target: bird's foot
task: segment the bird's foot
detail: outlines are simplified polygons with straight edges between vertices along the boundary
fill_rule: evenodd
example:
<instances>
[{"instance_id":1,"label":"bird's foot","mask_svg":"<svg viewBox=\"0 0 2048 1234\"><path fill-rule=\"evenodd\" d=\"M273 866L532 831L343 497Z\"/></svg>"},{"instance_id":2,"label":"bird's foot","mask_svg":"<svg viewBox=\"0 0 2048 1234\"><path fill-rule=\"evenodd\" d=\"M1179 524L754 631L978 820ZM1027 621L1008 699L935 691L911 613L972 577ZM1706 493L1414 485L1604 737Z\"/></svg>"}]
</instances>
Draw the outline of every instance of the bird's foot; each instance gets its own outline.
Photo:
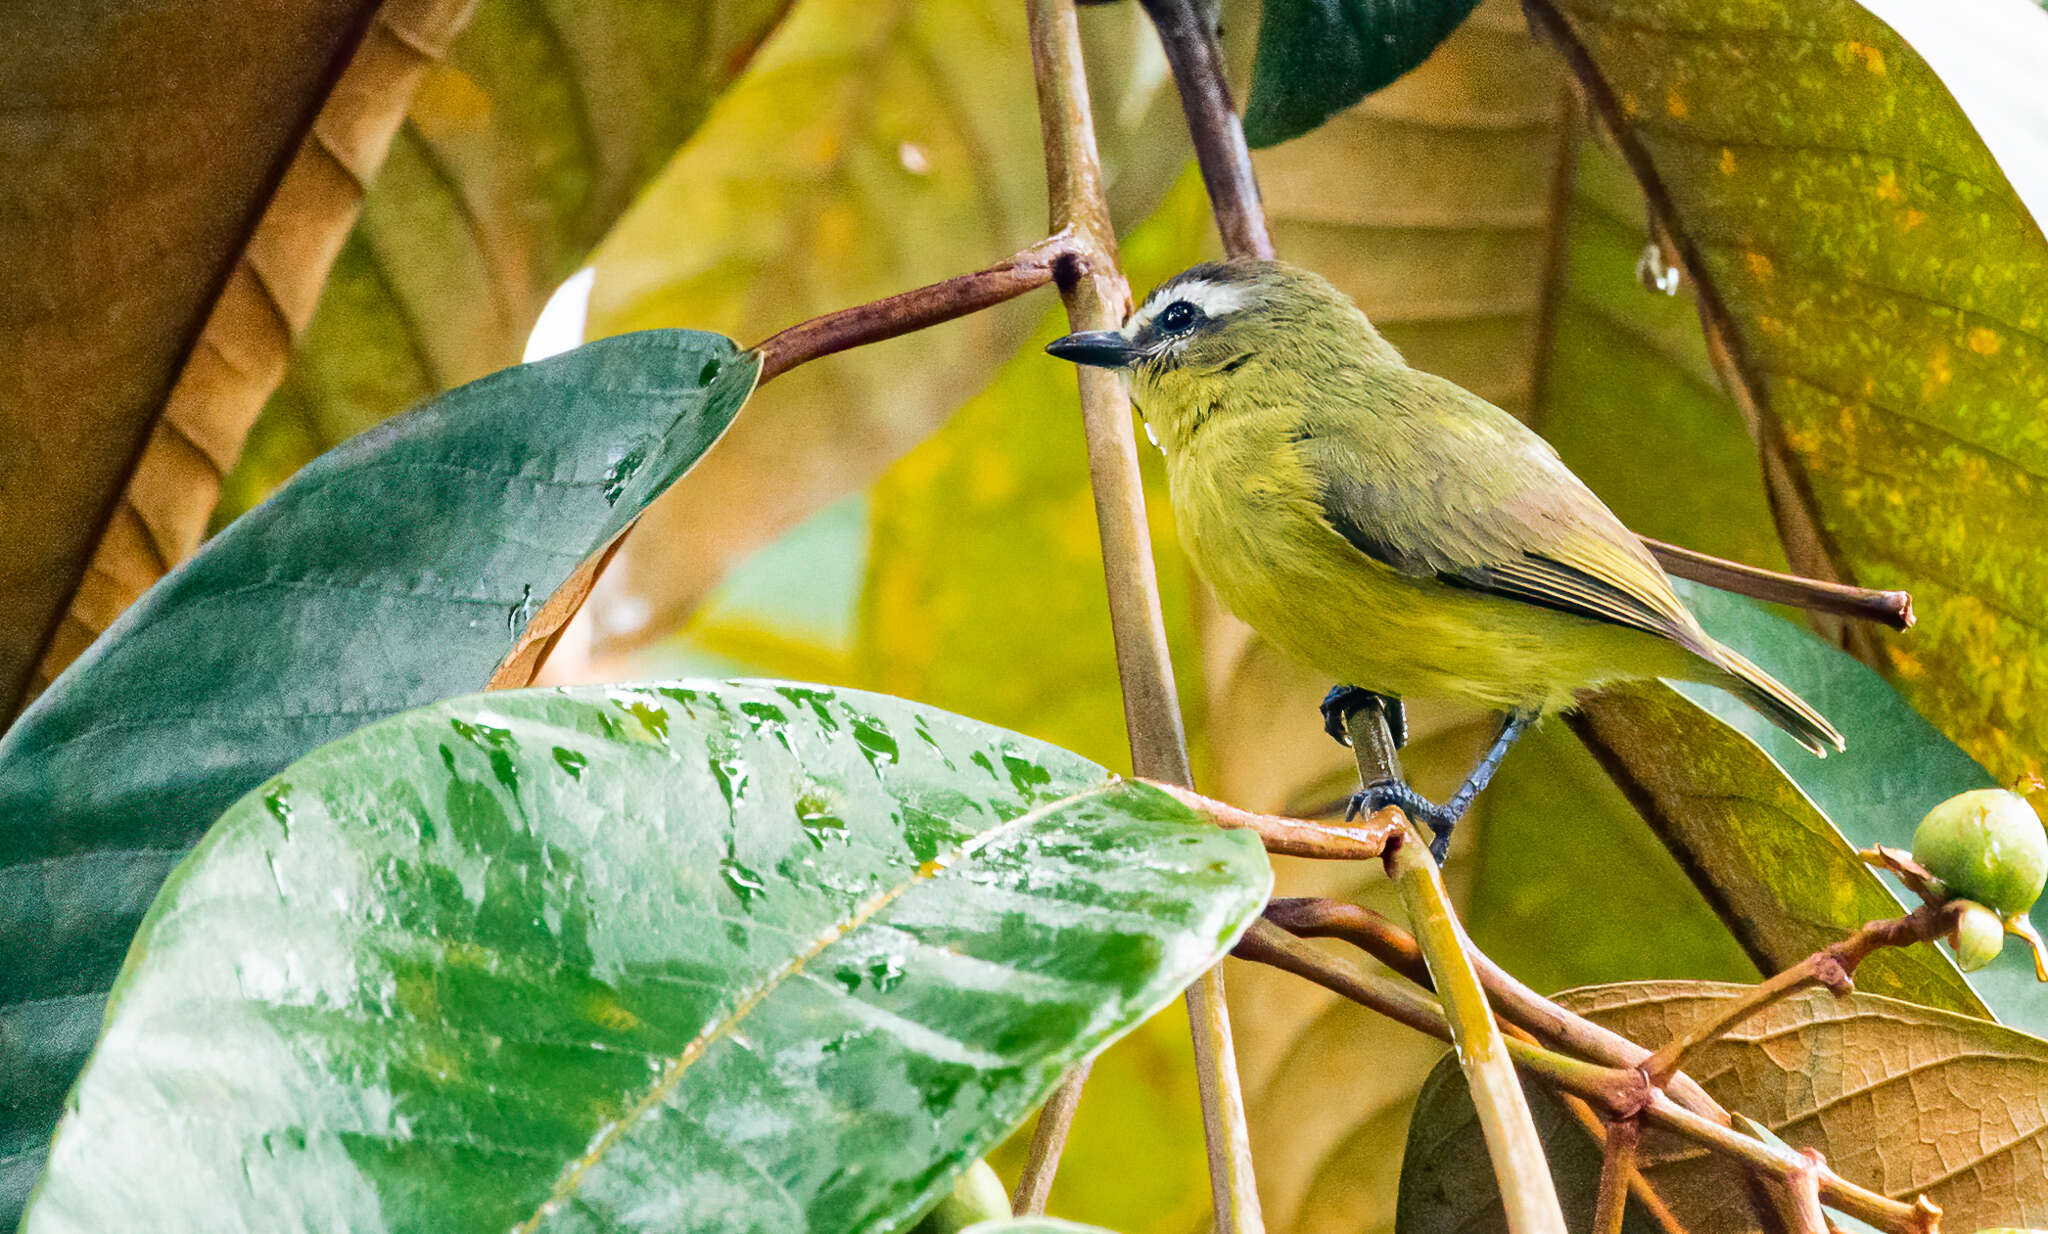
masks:
<instances>
[{"instance_id":1,"label":"bird's foot","mask_svg":"<svg viewBox=\"0 0 2048 1234\"><path fill-rule=\"evenodd\" d=\"M1465 802L1440 805L1427 800L1404 782L1388 780L1374 782L1353 794L1349 800L1346 816L1348 822L1390 806L1398 807L1413 821L1426 825L1432 833L1431 854L1440 865L1445 861L1452 831L1464 812Z\"/></svg>"},{"instance_id":2,"label":"bird's foot","mask_svg":"<svg viewBox=\"0 0 2048 1234\"><path fill-rule=\"evenodd\" d=\"M1370 707L1379 709L1384 717L1396 749L1403 747L1408 739L1404 705L1399 698L1352 686L1339 684L1331 688L1320 705L1325 731L1341 745L1349 747L1348 722L1351 713Z\"/></svg>"}]
</instances>

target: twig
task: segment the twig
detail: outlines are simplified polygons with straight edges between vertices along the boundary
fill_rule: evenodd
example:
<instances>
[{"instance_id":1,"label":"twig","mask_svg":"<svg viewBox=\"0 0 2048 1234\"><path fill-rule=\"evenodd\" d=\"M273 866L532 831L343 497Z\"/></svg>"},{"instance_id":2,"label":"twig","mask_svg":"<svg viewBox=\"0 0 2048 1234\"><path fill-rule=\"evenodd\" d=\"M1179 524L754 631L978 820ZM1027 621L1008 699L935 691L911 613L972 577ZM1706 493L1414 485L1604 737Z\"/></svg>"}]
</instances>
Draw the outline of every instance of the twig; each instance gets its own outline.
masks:
<instances>
[{"instance_id":1,"label":"twig","mask_svg":"<svg viewBox=\"0 0 2048 1234\"><path fill-rule=\"evenodd\" d=\"M1244 810L1167 782L1143 781L1175 797L1222 828L1249 830L1257 834L1268 853L1332 860L1368 860L1382 857L1390 840L1401 833L1400 823L1369 820L1361 827L1325 824Z\"/></svg>"},{"instance_id":2,"label":"twig","mask_svg":"<svg viewBox=\"0 0 2048 1234\"><path fill-rule=\"evenodd\" d=\"M1640 1119L1631 1118L1608 1124L1603 1145L1603 1161L1591 1234L1621 1234L1626 1205L1635 1173L1635 1164L1641 1129Z\"/></svg>"},{"instance_id":3,"label":"twig","mask_svg":"<svg viewBox=\"0 0 2048 1234\"><path fill-rule=\"evenodd\" d=\"M994 306L1052 282L1060 262L1076 260L1081 255L1070 230L1064 229L990 267L886 298L812 318L777 333L753 348L761 359L761 384L799 365L830 354L909 333Z\"/></svg>"},{"instance_id":4,"label":"twig","mask_svg":"<svg viewBox=\"0 0 2048 1234\"><path fill-rule=\"evenodd\" d=\"M1639 1170L1631 1171L1630 1189L1635 1200L1666 1234L1688 1234L1687 1228L1677 1218L1656 1188ZM1603 1121L1583 1099L1573 1094L1557 1093L1559 1100L1593 1139L1605 1146L1609 1125Z\"/></svg>"},{"instance_id":5,"label":"twig","mask_svg":"<svg viewBox=\"0 0 2048 1234\"><path fill-rule=\"evenodd\" d=\"M1635 1069L1647 1062L1653 1052L1533 991L1481 952L1473 948L1471 958L1495 1008L1508 1020L1545 1044L1614 1068ZM1264 915L1297 937L1334 937L1353 944L1403 975L1427 985L1428 975L1415 939L1380 915L1360 906L1322 899L1280 899L1269 902ZM1726 1123L1729 1114L1683 1072L1671 1076L1665 1087L1676 1101L1699 1114Z\"/></svg>"},{"instance_id":6,"label":"twig","mask_svg":"<svg viewBox=\"0 0 2048 1234\"><path fill-rule=\"evenodd\" d=\"M1669 574L1759 600L1878 623L1898 631L1910 628L1916 620L1909 592L1876 590L1776 572L1724 559L1643 536L1641 541Z\"/></svg>"},{"instance_id":7,"label":"twig","mask_svg":"<svg viewBox=\"0 0 2048 1234\"><path fill-rule=\"evenodd\" d=\"M1910 946L1942 937L1953 930L1961 908L1955 903L1927 904L1900 918L1867 923L1849 937L1811 954L1799 963L1752 987L1716 1008L1703 1021L1665 1043L1640 1067L1653 1083L1659 1084L1682 1067L1689 1054L1718 1038L1773 1003L1810 986L1821 985L1842 996L1853 990L1853 972L1863 959L1881 948Z\"/></svg>"},{"instance_id":8,"label":"twig","mask_svg":"<svg viewBox=\"0 0 2048 1234\"><path fill-rule=\"evenodd\" d=\"M1193 780L1172 672L1150 541L1128 396L1117 375L1084 366L1079 371L1082 416L1133 769L1140 776L1192 789ZM1076 330L1116 328L1130 303L1105 198L1073 0L1026 0L1053 232L1073 236L1081 260L1061 264L1056 272L1071 325ZM1199 1085L1217 1234L1263 1234L1242 1088L1235 1063L1220 966L1199 978L1186 993ZM1042 1116L1035 1135L1050 1147L1065 1131ZM1045 1173L1056 1167L1057 1151L1048 1151Z\"/></svg>"},{"instance_id":9,"label":"twig","mask_svg":"<svg viewBox=\"0 0 2048 1234\"><path fill-rule=\"evenodd\" d=\"M1384 861L1415 928L1417 942L1443 1003L1454 1049L1467 1081L1501 1189L1510 1234L1564 1234L1566 1229L1551 1172L1511 1058L1469 955L1470 947L1450 905L1439 868L1422 836L1411 827L1399 843L1391 844ZM1391 806L1379 814L1400 816ZM1370 722L1384 724L1376 711Z\"/></svg>"},{"instance_id":10,"label":"twig","mask_svg":"<svg viewBox=\"0 0 2048 1234\"><path fill-rule=\"evenodd\" d=\"M1040 1111L1034 1133L1012 1202L1013 1216L1037 1216L1043 1214L1090 1067L1090 1063L1084 1062L1071 1070Z\"/></svg>"},{"instance_id":11,"label":"twig","mask_svg":"<svg viewBox=\"0 0 2048 1234\"><path fill-rule=\"evenodd\" d=\"M1226 254L1270 259L1274 254L1240 118L1234 107L1213 33L1195 0L1141 0L1157 30L1177 88Z\"/></svg>"},{"instance_id":12,"label":"twig","mask_svg":"<svg viewBox=\"0 0 2048 1234\"><path fill-rule=\"evenodd\" d=\"M1820 1194L1830 1206L1898 1234L1937 1234L1940 1209L1921 1196L1910 1204L1893 1200L1841 1178L1827 1167L1815 1165L1792 1149L1771 1145L1686 1108L1649 1083L1642 1072L1588 1062L1510 1037L1503 1044L1516 1065L1552 1088L1588 1101L1609 1122L1638 1117L1737 1161L1771 1179L1783 1182L1805 1168L1817 1170ZM1233 954L1292 972L1426 1034L1449 1042L1452 1030L1441 1006L1424 994L1319 950L1261 918L1240 940Z\"/></svg>"}]
</instances>

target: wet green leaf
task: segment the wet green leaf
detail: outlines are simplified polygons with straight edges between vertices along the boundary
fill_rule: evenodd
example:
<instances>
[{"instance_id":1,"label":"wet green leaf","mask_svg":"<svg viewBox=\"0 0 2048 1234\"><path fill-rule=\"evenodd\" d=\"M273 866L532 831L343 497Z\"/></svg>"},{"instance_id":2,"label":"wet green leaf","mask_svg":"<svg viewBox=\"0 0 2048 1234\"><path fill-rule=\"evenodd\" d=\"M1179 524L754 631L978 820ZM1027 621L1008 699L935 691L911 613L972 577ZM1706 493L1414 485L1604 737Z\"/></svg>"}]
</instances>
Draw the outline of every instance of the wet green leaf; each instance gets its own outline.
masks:
<instances>
[{"instance_id":1,"label":"wet green leaf","mask_svg":"<svg viewBox=\"0 0 2048 1234\"><path fill-rule=\"evenodd\" d=\"M1817 989L1774 1004L1700 1050L1688 1070L1721 1105L1748 1116L1793 1147L1818 1149L1839 1175L1886 1195L1904 1198L1923 1192L1943 1209L1943 1222L1959 1229L2040 1223L2048 1212L2048 1173L2041 1169L2040 1141L2048 1131L2048 1108L2037 1097L2048 1084L2048 1042L1990 1022L1859 992L1841 998ZM1504 1229L1499 1197L1467 1090L1453 1063L1440 1066L1418 1105L1402 1180L1402 1226L1412 1231L1459 1229L1481 1234ZM1745 1191L1740 1170L1688 1143L1651 1128L1642 1142L1642 1171L1685 1228L1699 1234L1742 1234L1757 1227L1744 1205L1729 1200ZM1650 982L1590 987L1565 993L1559 1002L1652 1050L1703 1019L1744 987L1708 982ZM1588 1215L1601 1155L1583 1126L1532 1080L1527 1082L1561 1194L1580 1198ZM1631 1205L1631 1228L1647 1234L1659 1228Z\"/></svg>"},{"instance_id":2,"label":"wet green leaf","mask_svg":"<svg viewBox=\"0 0 2048 1234\"><path fill-rule=\"evenodd\" d=\"M1479 0L1266 0L1244 120L1246 138L1253 147L1269 146L1305 134L1369 94L1388 85L1419 65L1471 12Z\"/></svg>"},{"instance_id":3,"label":"wet green leaf","mask_svg":"<svg viewBox=\"0 0 2048 1234\"><path fill-rule=\"evenodd\" d=\"M489 694L440 704L369 726L304 758L238 800L164 886L111 998L106 1032L70 1101L23 1230L218 1230L224 1222L276 1229L883 1231L924 1211L974 1157L1025 1117L1072 1065L1165 1004L1224 952L1264 903L1271 877L1255 837L1218 828L1171 797L1037 742L898 699L778 683L689 683Z\"/></svg>"},{"instance_id":4,"label":"wet green leaf","mask_svg":"<svg viewBox=\"0 0 2048 1234\"><path fill-rule=\"evenodd\" d=\"M306 751L380 717L485 685L504 662L506 679L523 685L531 656L567 614L548 603L588 588L587 564L716 440L750 393L756 362L720 336L666 330L618 338L475 382L328 454L147 593L0 739L0 983L0 1225L12 1217L33 1178L59 1104L98 1028L104 994L164 873L232 800Z\"/></svg>"},{"instance_id":5,"label":"wet green leaf","mask_svg":"<svg viewBox=\"0 0 2048 1234\"><path fill-rule=\"evenodd\" d=\"M255 424L224 487L219 523L251 507L317 454L421 400L517 362L541 308L733 82L791 5L789 0L706 0L686 6L610 2L554 6L535 0L490 0L426 76L339 253L282 383Z\"/></svg>"}]
</instances>

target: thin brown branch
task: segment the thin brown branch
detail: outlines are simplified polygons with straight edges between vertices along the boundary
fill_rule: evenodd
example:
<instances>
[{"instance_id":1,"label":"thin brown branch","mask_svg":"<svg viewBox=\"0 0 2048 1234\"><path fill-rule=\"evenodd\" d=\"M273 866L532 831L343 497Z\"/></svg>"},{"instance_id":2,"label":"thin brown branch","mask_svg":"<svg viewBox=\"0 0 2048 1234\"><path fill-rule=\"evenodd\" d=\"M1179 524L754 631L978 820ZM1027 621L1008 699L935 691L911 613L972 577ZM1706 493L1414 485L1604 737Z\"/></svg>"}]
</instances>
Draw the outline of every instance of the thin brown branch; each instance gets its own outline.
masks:
<instances>
[{"instance_id":1,"label":"thin brown branch","mask_svg":"<svg viewBox=\"0 0 2048 1234\"><path fill-rule=\"evenodd\" d=\"M1233 257L1271 258L1274 254L1241 121L1230 93L1219 48L1201 7L1195 0L1140 0L1159 35L1181 99L1186 120L1226 253Z\"/></svg>"},{"instance_id":2,"label":"thin brown branch","mask_svg":"<svg viewBox=\"0 0 2048 1234\"><path fill-rule=\"evenodd\" d=\"M1117 375L1085 365L1079 371L1080 403L1132 764L1137 775L1191 789L1193 779L1165 632L1128 395ZM1061 264L1056 272L1071 326L1077 331L1118 327L1131 304L1107 207L1073 0L1026 0L1045 159L1052 231L1073 236L1080 260ZM1220 965L1197 980L1186 993L1203 1118L1217 1234L1264 1234ZM1042 1118L1036 1135L1049 1141L1065 1132Z\"/></svg>"},{"instance_id":3,"label":"thin brown branch","mask_svg":"<svg viewBox=\"0 0 2048 1234\"><path fill-rule=\"evenodd\" d=\"M1737 1161L1769 1179L1785 1183L1802 1170L1815 1169L1820 1193L1827 1205L1897 1234L1938 1234L1939 1208L1921 1196L1909 1204L1891 1199L1849 1181L1791 1149L1770 1144L1686 1108L1648 1082L1642 1071L1599 1065L1510 1037L1504 1043L1515 1064L1555 1090L1586 1100L1608 1123L1637 1117ZM1451 1041L1450 1024L1436 1001L1392 979L1380 977L1293 937L1270 921L1260 919L1242 937L1233 954L1294 973L1440 1040Z\"/></svg>"},{"instance_id":4,"label":"thin brown branch","mask_svg":"<svg viewBox=\"0 0 2048 1234\"><path fill-rule=\"evenodd\" d=\"M1915 620L1911 596L1908 592L1877 590L1781 573L1731 561L1643 536L1641 541L1669 574L1755 599L1882 624L1897 631L1910 628Z\"/></svg>"},{"instance_id":5,"label":"thin brown branch","mask_svg":"<svg viewBox=\"0 0 2048 1234\"><path fill-rule=\"evenodd\" d=\"M1639 1170L1631 1172L1630 1189L1636 1202L1666 1234L1690 1234L1652 1183ZM1557 1097L1593 1139L1605 1145L1609 1128L1583 1099L1569 1093L1559 1093Z\"/></svg>"},{"instance_id":6,"label":"thin brown branch","mask_svg":"<svg viewBox=\"0 0 2048 1234\"><path fill-rule=\"evenodd\" d=\"M1402 832L1398 822L1367 820L1364 826L1333 825L1248 811L1166 782L1144 781L1182 801L1224 829L1250 830L1257 835L1268 853L1331 860L1364 860L1382 858L1391 839Z\"/></svg>"},{"instance_id":7,"label":"thin brown branch","mask_svg":"<svg viewBox=\"0 0 2048 1234\"><path fill-rule=\"evenodd\" d=\"M1703 1021L1667 1042L1640 1066L1654 1084L1677 1072L1691 1053L1720 1037L1772 1004L1810 986L1824 986L1841 996L1853 990L1853 972L1865 957L1882 948L1910 946L1940 938L1953 930L1960 908L1956 903L1928 904L1900 918L1867 923L1849 937L1815 952L1799 963L1752 987L1713 1010Z\"/></svg>"},{"instance_id":8,"label":"thin brown branch","mask_svg":"<svg viewBox=\"0 0 2048 1234\"><path fill-rule=\"evenodd\" d=\"M1472 959L1491 1000L1502 1016L1546 1045L1614 1068L1637 1069L1649 1061L1653 1052L1535 992L1478 950L1472 949ZM1296 936L1337 938L1360 948L1400 974L1427 985L1427 972L1415 939L1379 914L1359 906L1323 899L1281 899L1270 902L1264 916ZM1673 1075L1665 1087L1675 1100L1700 1115L1726 1123L1729 1114L1686 1074Z\"/></svg>"},{"instance_id":9,"label":"thin brown branch","mask_svg":"<svg viewBox=\"0 0 2048 1234\"><path fill-rule=\"evenodd\" d=\"M1080 259L1080 249L1070 228L1062 230L988 268L872 302L844 309L801 322L774 335L753 348L762 361L759 382L763 383L804 363L851 348L888 339L981 311L1052 282L1061 263Z\"/></svg>"},{"instance_id":10,"label":"thin brown branch","mask_svg":"<svg viewBox=\"0 0 2048 1234\"><path fill-rule=\"evenodd\" d=\"M1026 1160L1013 1196L1012 1211L1015 1216L1038 1216L1044 1214L1058 1166L1083 1090L1090 1067L1085 1062L1070 1071L1040 1111Z\"/></svg>"},{"instance_id":11,"label":"thin brown branch","mask_svg":"<svg viewBox=\"0 0 2048 1234\"><path fill-rule=\"evenodd\" d=\"M1621 1234L1626 1206L1636 1172L1635 1165L1641 1130L1640 1119L1626 1119L1608 1125L1603 1144L1603 1159L1591 1234Z\"/></svg>"}]
</instances>

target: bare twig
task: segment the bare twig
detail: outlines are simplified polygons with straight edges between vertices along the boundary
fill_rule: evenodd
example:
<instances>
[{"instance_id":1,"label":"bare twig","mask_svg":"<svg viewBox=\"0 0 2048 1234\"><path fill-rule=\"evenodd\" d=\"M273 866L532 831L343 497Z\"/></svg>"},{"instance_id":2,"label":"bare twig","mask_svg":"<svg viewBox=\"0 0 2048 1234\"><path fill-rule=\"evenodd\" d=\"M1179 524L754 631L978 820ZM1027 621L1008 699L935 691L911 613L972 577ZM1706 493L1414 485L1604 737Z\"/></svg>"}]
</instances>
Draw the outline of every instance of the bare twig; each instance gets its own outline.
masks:
<instances>
[{"instance_id":1,"label":"bare twig","mask_svg":"<svg viewBox=\"0 0 2048 1234\"><path fill-rule=\"evenodd\" d=\"M1809 610L1874 622L1896 630L1909 629L1916 619L1908 592L1876 590L1776 572L1720 558L1643 536L1642 542L1670 575L1768 602L1781 603Z\"/></svg>"},{"instance_id":2,"label":"bare twig","mask_svg":"<svg viewBox=\"0 0 2048 1234\"><path fill-rule=\"evenodd\" d=\"M1014 1216L1035 1216L1043 1214L1089 1070L1089 1064L1085 1062L1070 1071L1040 1111L1028 1153L1012 1202Z\"/></svg>"},{"instance_id":3,"label":"bare twig","mask_svg":"<svg viewBox=\"0 0 2048 1234\"><path fill-rule=\"evenodd\" d=\"M909 333L988 308L1052 282L1059 263L1081 257L1071 231L1064 229L990 267L890 297L812 318L777 333L753 348L761 359L761 384L799 365L830 354Z\"/></svg>"},{"instance_id":4,"label":"bare twig","mask_svg":"<svg viewBox=\"0 0 2048 1234\"><path fill-rule=\"evenodd\" d=\"M1150 543L1128 395L1115 374L1084 366L1078 371L1083 422L1133 769L1138 775L1191 789L1193 781L1170 660ZM1076 330L1116 328L1130 306L1105 196L1072 0L1028 0L1027 9L1054 233L1072 235L1082 260L1061 264L1056 272L1071 325ZM1199 978L1186 993L1203 1115L1217 1234L1263 1234L1241 1084L1237 1073L1220 967ZM1036 1136L1046 1144L1044 1173L1054 1169L1065 1126L1041 1116Z\"/></svg>"},{"instance_id":5,"label":"bare twig","mask_svg":"<svg viewBox=\"0 0 2048 1234\"><path fill-rule=\"evenodd\" d=\"M1941 937L1952 931L1961 908L1954 903L1924 905L1903 917L1868 923L1847 938L1813 953L1801 962L1750 988L1716 1008L1705 1020L1665 1043L1640 1067L1653 1083L1659 1084L1682 1067L1689 1053L1715 1040L1770 1005L1808 986L1823 985L1839 996L1853 990L1853 972L1863 959L1880 948L1916 945Z\"/></svg>"},{"instance_id":6,"label":"bare twig","mask_svg":"<svg viewBox=\"0 0 2048 1234\"><path fill-rule=\"evenodd\" d=\"M1636 1117L1736 1160L1773 1181L1786 1182L1802 1170L1815 1169L1820 1193L1828 1205L1897 1234L1937 1234L1940 1209L1921 1196L1910 1204L1891 1199L1850 1182L1788 1148L1770 1144L1687 1109L1650 1083L1641 1071L1591 1063L1510 1037L1503 1044L1516 1065L1555 1090L1586 1100L1608 1123ZM1394 980L1383 978L1299 940L1263 918L1247 931L1233 954L1290 971L1424 1033L1449 1042L1452 1032L1443 1008L1432 999Z\"/></svg>"},{"instance_id":7,"label":"bare twig","mask_svg":"<svg viewBox=\"0 0 2048 1234\"><path fill-rule=\"evenodd\" d=\"M1214 36L1196 0L1141 0L1159 35L1176 83L1225 251L1232 257L1270 258L1274 255L1240 118L1235 110Z\"/></svg>"},{"instance_id":8,"label":"bare twig","mask_svg":"<svg viewBox=\"0 0 2048 1234\"><path fill-rule=\"evenodd\" d=\"M1641 1128L1639 1119L1626 1119L1607 1125L1603 1146L1603 1161L1591 1234L1620 1234L1632 1180L1636 1176L1635 1163Z\"/></svg>"},{"instance_id":9,"label":"bare twig","mask_svg":"<svg viewBox=\"0 0 2048 1234\"><path fill-rule=\"evenodd\" d=\"M1401 841L1390 845L1384 861L1414 925L1418 944L1443 1003L1454 1049L1469 1086L1504 1199L1509 1234L1564 1234L1566 1229L1551 1173L1513 1063L1469 955L1471 949L1451 908L1438 866L1421 834L1410 828ZM1379 814L1400 816L1391 806ZM1371 723L1384 723L1376 712Z\"/></svg>"},{"instance_id":10,"label":"bare twig","mask_svg":"<svg viewBox=\"0 0 2048 1234\"><path fill-rule=\"evenodd\" d=\"M1398 822L1367 820L1364 826L1333 825L1248 811L1166 782L1145 781L1213 820L1220 828L1249 830L1257 834L1268 853L1334 860L1368 860L1382 857L1391 838L1402 833Z\"/></svg>"},{"instance_id":11,"label":"bare twig","mask_svg":"<svg viewBox=\"0 0 2048 1234\"><path fill-rule=\"evenodd\" d=\"M1481 952L1473 948L1471 957L1493 1004L1503 1017L1545 1044L1614 1068L1637 1069L1650 1059L1653 1052L1533 991ZM1296 936L1337 938L1353 944L1410 979L1428 984L1428 975L1415 939L1379 914L1359 906L1321 899L1281 899L1270 902L1264 916ZM1726 1123L1729 1114L1683 1072L1673 1075L1664 1086L1676 1101L1699 1114Z\"/></svg>"}]
</instances>

